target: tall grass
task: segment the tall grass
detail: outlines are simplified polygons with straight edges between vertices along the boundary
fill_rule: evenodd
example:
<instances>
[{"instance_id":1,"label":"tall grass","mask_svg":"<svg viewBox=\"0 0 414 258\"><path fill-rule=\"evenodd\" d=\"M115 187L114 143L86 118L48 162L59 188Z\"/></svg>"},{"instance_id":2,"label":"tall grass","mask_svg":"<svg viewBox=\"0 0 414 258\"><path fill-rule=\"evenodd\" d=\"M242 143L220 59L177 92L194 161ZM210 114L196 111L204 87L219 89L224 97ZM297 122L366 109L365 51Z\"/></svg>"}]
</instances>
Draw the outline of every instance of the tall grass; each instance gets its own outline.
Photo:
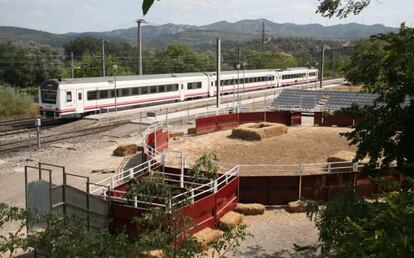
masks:
<instances>
[{"instance_id":1,"label":"tall grass","mask_svg":"<svg viewBox=\"0 0 414 258\"><path fill-rule=\"evenodd\" d=\"M17 118L31 117L32 116L38 115L38 109L33 102L33 98L27 94L19 93L13 88L9 86L5 85L0 85L0 120L5 120Z\"/></svg>"}]
</instances>

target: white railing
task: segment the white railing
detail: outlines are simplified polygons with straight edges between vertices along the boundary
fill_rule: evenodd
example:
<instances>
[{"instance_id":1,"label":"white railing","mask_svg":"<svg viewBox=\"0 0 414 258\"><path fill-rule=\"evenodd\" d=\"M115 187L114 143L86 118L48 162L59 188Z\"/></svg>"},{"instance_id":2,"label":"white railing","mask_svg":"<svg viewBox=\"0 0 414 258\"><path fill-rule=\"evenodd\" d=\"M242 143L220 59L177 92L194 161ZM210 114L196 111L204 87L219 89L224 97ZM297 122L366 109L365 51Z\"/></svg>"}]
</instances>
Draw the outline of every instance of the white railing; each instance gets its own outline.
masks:
<instances>
[{"instance_id":1,"label":"white railing","mask_svg":"<svg viewBox=\"0 0 414 258\"><path fill-rule=\"evenodd\" d=\"M161 165L156 159L152 159L147 161L132 168L128 169L109 177L102 180L96 183L90 187L90 192L93 194L105 194L108 189L111 190L120 185L127 182L132 179L148 173L160 167ZM96 185L100 185L101 186L96 186Z\"/></svg>"}]
</instances>

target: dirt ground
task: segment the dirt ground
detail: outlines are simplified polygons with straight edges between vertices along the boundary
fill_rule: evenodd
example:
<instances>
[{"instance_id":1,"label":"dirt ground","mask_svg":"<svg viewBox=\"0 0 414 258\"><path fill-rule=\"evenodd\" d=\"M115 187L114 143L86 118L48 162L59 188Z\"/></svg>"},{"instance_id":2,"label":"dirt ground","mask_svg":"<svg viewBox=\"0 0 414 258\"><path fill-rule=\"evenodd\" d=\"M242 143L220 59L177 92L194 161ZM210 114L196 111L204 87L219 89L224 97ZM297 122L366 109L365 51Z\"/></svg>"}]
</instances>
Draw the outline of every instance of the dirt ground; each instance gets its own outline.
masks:
<instances>
[{"instance_id":1,"label":"dirt ground","mask_svg":"<svg viewBox=\"0 0 414 258\"><path fill-rule=\"evenodd\" d=\"M227 130L198 136L190 136L180 140L174 141L170 141L169 145L170 149L184 151L189 161L192 162L205 153L215 152L221 162L235 164L242 164L246 165L259 164L290 165L309 163L313 163L326 162L328 156L342 150L356 151L355 146L349 146L345 138L339 136L339 133L349 132L351 129L347 128L325 127L288 127L288 133L283 135L261 141L248 141L231 138L231 130Z\"/></svg>"},{"instance_id":2,"label":"dirt ground","mask_svg":"<svg viewBox=\"0 0 414 258\"><path fill-rule=\"evenodd\" d=\"M319 254L305 253L297 253L294 249L293 244L304 246L316 244L318 240L318 232L314 223L308 219L304 213L291 214L280 208L276 208L268 207L263 215L255 216L244 216L244 223L248 226L247 230L252 236L247 237L245 241L241 243L237 253L228 252L225 257L258 258L307 257L319 257Z\"/></svg>"}]
</instances>

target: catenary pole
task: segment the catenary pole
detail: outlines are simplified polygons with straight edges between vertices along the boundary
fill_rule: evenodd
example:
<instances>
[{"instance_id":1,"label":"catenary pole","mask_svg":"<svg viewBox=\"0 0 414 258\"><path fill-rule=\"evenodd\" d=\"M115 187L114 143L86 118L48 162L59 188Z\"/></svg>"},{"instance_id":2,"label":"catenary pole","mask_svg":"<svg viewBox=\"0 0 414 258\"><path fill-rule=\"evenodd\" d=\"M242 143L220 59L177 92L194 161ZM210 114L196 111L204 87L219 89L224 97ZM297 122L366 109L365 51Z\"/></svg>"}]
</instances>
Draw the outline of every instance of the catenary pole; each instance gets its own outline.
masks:
<instances>
[{"instance_id":1,"label":"catenary pole","mask_svg":"<svg viewBox=\"0 0 414 258\"><path fill-rule=\"evenodd\" d=\"M138 75L142 75L143 74L142 70L142 28L141 30L142 23L145 23L146 21L142 19L139 19L135 22L137 22L137 56L138 54L137 71Z\"/></svg>"},{"instance_id":2,"label":"catenary pole","mask_svg":"<svg viewBox=\"0 0 414 258\"><path fill-rule=\"evenodd\" d=\"M324 87L323 86L324 72L324 67L325 51L325 46L323 43L322 46L321 57L320 74L320 88Z\"/></svg>"},{"instance_id":3,"label":"catenary pole","mask_svg":"<svg viewBox=\"0 0 414 258\"><path fill-rule=\"evenodd\" d=\"M102 38L101 44L102 42L102 76L105 77L106 75L105 54L105 43L103 42L105 42Z\"/></svg>"},{"instance_id":4,"label":"catenary pole","mask_svg":"<svg viewBox=\"0 0 414 258\"><path fill-rule=\"evenodd\" d=\"M71 75L73 79L74 77L74 61L73 50L71 53Z\"/></svg>"},{"instance_id":5,"label":"catenary pole","mask_svg":"<svg viewBox=\"0 0 414 258\"><path fill-rule=\"evenodd\" d=\"M221 39L219 38L217 38L217 70L216 74L217 74L216 95L216 107L219 108L220 104L220 90L221 82L220 78L221 68Z\"/></svg>"}]
</instances>

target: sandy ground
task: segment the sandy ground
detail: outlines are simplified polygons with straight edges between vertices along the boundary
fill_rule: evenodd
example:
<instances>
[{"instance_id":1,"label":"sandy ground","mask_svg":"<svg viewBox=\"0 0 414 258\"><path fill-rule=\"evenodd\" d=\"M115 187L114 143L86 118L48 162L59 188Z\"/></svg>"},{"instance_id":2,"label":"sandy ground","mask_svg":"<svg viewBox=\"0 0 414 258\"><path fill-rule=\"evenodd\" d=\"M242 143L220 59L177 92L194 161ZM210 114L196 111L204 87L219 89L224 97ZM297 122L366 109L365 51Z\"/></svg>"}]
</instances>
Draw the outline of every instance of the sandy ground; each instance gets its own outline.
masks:
<instances>
[{"instance_id":1,"label":"sandy ground","mask_svg":"<svg viewBox=\"0 0 414 258\"><path fill-rule=\"evenodd\" d=\"M170 149L184 151L190 161L193 161L205 153L214 152L218 155L220 161L227 163L238 164L262 164L289 165L304 163L310 163L325 162L328 156L342 150L346 150L355 151L355 147L349 146L345 138L339 136L339 133L348 132L350 128L322 127L289 127L287 134L259 141L248 141L231 138L231 130L227 130L198 136L192 136L179 140L170 142Z\"/></svg>"},{"instance_id":2,"label":"sandy ground","mask_svg":"<svg viewBox=\"0 0 414 258\"><path fill-rule=\"evenodd\" d=\"M262 258L279 257L320 257L316 255L308 253L298 253L293 249L293 244L304 246L316 244L318 240L318 232L313 222L308 219L304 213L291 214L282 209L268 208L263 215L255 216L244 216L244 223L248 226L247 230L251 235L240 246L236 254L229 252L225 257L258 257Z\"/></svg>"}]
</instances>

